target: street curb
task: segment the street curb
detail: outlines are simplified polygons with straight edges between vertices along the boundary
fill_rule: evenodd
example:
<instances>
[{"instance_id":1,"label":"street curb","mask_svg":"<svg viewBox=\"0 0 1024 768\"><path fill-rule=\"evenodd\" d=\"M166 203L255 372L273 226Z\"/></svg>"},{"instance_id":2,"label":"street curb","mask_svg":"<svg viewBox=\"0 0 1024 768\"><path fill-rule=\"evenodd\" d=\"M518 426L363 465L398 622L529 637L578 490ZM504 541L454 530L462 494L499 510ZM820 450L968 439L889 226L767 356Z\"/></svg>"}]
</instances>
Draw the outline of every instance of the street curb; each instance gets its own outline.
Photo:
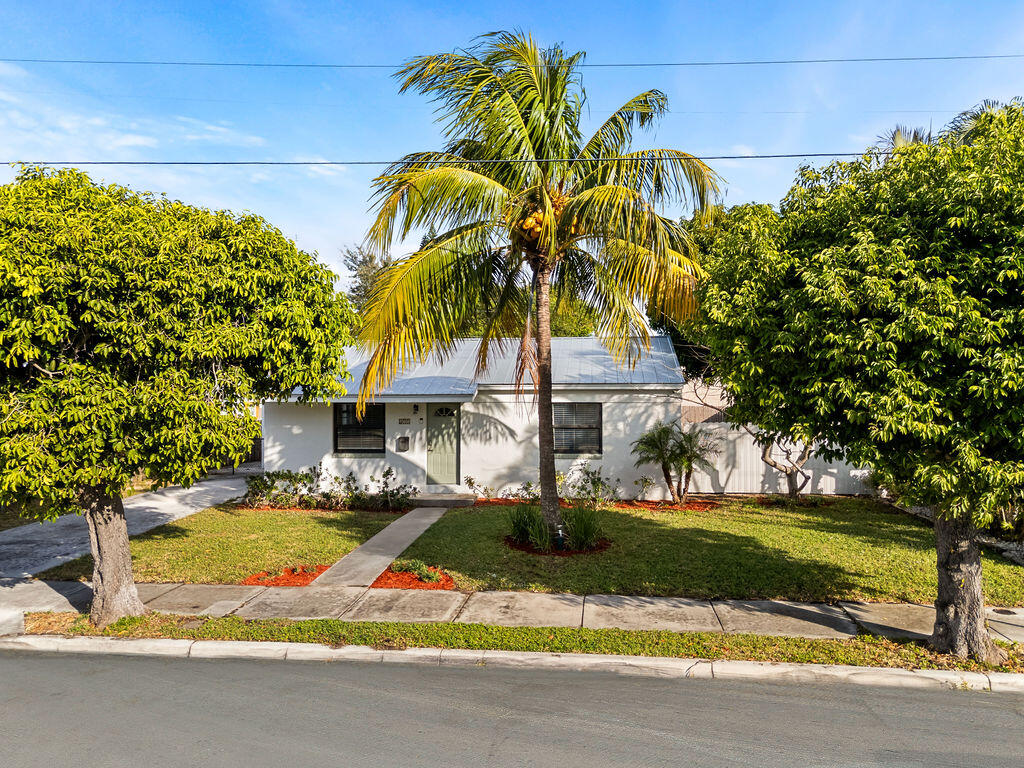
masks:
<instances>
[{"instance_id":1,"label":"street curb","mask_svg":"<svg viewBox=\"0 0 1024 768\"><path fill-rule=\"evenodd\" d=\"M573 653L551 653L457 649L411 648L403 650L382 650L364 646L333 646L311 643L263 642L172 639L132 639L101 637L69 637L53 635L21 635L0 638L0 650L90 654L139 655L202 659L244 659L334 662L338 661L518 669L541 669L585 672L593 671L643 677L739 680L804 684L841 683L895 688L976 690L1024 694L1024 674L865 667L833 665L731 661Z\"/></svg>"}]
</instances>

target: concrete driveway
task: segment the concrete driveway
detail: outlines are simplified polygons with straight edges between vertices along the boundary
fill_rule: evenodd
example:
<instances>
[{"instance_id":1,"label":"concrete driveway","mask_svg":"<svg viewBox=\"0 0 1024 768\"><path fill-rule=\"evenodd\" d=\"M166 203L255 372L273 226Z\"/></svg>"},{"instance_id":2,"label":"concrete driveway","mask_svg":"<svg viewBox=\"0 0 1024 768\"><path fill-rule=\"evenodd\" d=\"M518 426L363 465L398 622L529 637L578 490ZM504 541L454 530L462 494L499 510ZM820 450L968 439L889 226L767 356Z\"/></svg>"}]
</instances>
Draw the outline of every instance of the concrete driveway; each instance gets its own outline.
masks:
<instances>
[{"instance_id":1,"label":"concrete driveway","mask_svg":"<svg viewBox=\"0 0 1024 768\"><path fill-rule=\"evenodd\" d=\"M52 522L30 524L0 532L0 578L24 578L56 566L90 552L87 524L82 515L65 515ZM200 482L190 488L173 487L129 497L124 503L129 535L136 535L163 524L186 517L205 508L226 502L241 495L245 489L244 477L234 477Z\"/></svg>"}]
</instances>

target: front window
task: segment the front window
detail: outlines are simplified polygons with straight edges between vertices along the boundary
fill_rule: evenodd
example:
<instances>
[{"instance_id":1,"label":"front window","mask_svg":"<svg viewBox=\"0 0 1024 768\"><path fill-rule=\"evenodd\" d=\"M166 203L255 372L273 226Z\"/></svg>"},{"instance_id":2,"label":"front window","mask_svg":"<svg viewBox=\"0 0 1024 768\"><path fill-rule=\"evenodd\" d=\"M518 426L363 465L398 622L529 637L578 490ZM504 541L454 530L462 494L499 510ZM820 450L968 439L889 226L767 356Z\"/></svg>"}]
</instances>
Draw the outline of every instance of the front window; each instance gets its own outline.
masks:
<instances>
[{"instance_id":1,"label":"front window","mask_svg":"<svg viewBox=\"0 0 1024 768\"><path fill-rule=\"evenodd\" d=\"M339 453L378 454L385 452L385 404L367 404L362 421L356 418L356 403L336 403L334 407L334 420L335 436L334 452Z\"/></svg>"},{"instance_id":2,"label":"front window","mask_svg":"<svg viewBox=\"0 0 1024 768\"><path fill-rule=\"evenodd\" d=\"M554 438L554 450L556 454L602 454L602 403L553 403Z\"/></svg>"}]
</instances>

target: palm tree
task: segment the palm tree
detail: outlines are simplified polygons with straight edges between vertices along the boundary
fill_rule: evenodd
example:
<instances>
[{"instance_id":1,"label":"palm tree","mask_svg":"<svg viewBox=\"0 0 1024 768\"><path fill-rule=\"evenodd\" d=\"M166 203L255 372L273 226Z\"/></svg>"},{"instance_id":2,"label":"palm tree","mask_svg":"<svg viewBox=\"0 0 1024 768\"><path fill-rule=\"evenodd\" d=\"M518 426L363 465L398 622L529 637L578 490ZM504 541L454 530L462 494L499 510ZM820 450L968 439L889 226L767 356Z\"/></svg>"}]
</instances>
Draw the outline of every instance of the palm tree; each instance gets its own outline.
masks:
<instances>
[{"instance_id":1,"label":"palm tree","mask_svg":"<svg viewBox=\"0 0 1024 768\"><path fill-rule=\"evenodd\" d=\"M703 430L683 431L677 427L677 432L674 451L677 476L676 496L681 504L686 504L693 472L698 468L711 471L715 468L710 458L720 453L720 444L717 438Z\"/></svg>"},{"instance_id":2,"label":"palm tree","mask_svg":"<svg viewBox=\"0 0 1024 768\"><path fill-rule=\"evenodd\" d=\"M680 462L678 439L681 431L677 425L669 423L658 423L632 443L631 453L636 457L635 467L652 464L660 467L673 504L679 504L680 489L673 479L673 471Z\"/></svg>"},{"instance_id":3,"label":"palm tree","mask_svg":"<svg viewBox=\"0 0 1024 768\"><path fill-rule=\"evenodd\" d=\"M1007 102L990 99L984 100L974 107L961 112L948 123L938 134L934 134L930 128L926 129L921 127L910 128L899 124L887 133L879 135L876 146L883 151L888 152L914 144L932 144L941 139L957 145L970 145L979 133L979 128L996 114L1008 107L1024 108L1024 99L1016 97Z\"/></svg>"},{"instance_id":4,"label":"palm tree","mask_svg":"<svg viewBox=\"0 0 1024 768\"><path fill-rule=\"evenodd\" d=\"M886 133L879 135L877 146L882 150L888 152L913 144L933 142L933 134L930 128L916 127L911 128L898 123L893 129Z\"/></svg>"},{"instance_id":5,"label":"palm tree","mask_svg":"<svg viewBox=\"0 0 1024 768\"><path fill-rule=\"evenodd\" d=\"M580 128L586 100L579 69L584 53L567 54L559 45L542 50L528 34L501 32L485 36L470 50L413 58L398 73L402 89L428 94L437 105L446 147L409 155L388 168L373 181L376 218L368 233L368 244L383 252L414 231L436 228L437 236L381 274L370 297L360 341L373 351L358 393L361 407L411 362L451 353L469 314L485 299L486 317L477 354L477 373L486 370L492 345L502 347L518 335L518 381L530 376L537 401L542 512L552 526L560 522L555 472L552 417L550 325L552 296L578 296L596 309L599 335L619 363L631 362L650 347L645 310L680 321L694 311L693 283L699 271L688 236L675 221L660 214L663 206L677 201L703 211L717 195L717 175L700 159L672 149L630 150L634 129L647 127L667 110L667 97L656 89L639 94L616 111L587 139Z\"/></svg>"},{"instance_id":6,"label":"palm tree","mask_svg":"<svg viewBox=\"0 0 1024 768\"><path fill-rule=\"evenodd\" d=\"M978 135L981 127L997 113L1009 107L1024 108L1024 99L1016 97L1007 102L1002 102L992 99L984 100L974 107L958 114L943 130L941 136L954 144L965 145L971 145Z\"/></svg>"}]
</instances>

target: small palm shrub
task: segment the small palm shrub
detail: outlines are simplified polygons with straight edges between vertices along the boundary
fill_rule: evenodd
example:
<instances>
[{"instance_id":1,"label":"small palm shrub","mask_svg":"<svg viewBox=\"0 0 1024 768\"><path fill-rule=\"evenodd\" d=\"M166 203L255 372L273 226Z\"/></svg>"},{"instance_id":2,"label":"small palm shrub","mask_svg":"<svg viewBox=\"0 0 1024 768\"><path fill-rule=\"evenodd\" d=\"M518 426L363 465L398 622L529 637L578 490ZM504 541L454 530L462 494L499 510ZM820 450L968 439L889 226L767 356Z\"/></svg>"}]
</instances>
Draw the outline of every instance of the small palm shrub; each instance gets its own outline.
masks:
<instances>
[{"instance_id":1,"label":"small palm shrub","mask_svg":"<svg viewBox=\"0 0 1024 768\"><path fill-rule=\"evenodd\" d=\"M509 526L511 539L518 544L533 547L540 550L549 550L552 545L552 532L541 512L539 506L524 504L519 504L507 508L506 514Z\"/></svg>"},{"instance_id":2,"label":"small palm shrub","mask_svg":"<svg viewBox=\"0 0 1024 768\"><path fill-rule=\"evenodd\" d=\"M562 510L568 549L585 550L595 548L603 536L603 530L601 522L601 512L597 507L577 502L567 509Z\"/></svg>"}]
</instances>

